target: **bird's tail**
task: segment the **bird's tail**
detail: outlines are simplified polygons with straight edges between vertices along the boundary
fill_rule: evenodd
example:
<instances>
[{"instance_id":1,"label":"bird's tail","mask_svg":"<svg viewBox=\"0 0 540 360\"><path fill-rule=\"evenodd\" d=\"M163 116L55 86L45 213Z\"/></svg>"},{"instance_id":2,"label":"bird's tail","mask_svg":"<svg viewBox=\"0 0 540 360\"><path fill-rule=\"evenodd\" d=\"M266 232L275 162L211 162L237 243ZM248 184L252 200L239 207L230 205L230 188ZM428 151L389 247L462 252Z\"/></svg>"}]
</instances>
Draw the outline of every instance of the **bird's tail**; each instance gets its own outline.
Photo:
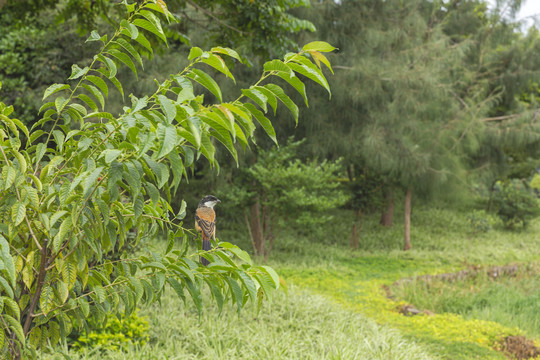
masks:
<instances>
[{"instance_id":1,"label":"bird's tail","mask_svg":"<svg viewBox=\"0 0 540 360\"><path fill-rule=\"evenodd\" d=\"M202 250L206 251L211 250L212 247L211 244L210 240L204 239L203 238L202 245ZM205 266L207 266L210 262L205 258L201 256L200 259L201 264Z\"/></svg>"}]
</instances>

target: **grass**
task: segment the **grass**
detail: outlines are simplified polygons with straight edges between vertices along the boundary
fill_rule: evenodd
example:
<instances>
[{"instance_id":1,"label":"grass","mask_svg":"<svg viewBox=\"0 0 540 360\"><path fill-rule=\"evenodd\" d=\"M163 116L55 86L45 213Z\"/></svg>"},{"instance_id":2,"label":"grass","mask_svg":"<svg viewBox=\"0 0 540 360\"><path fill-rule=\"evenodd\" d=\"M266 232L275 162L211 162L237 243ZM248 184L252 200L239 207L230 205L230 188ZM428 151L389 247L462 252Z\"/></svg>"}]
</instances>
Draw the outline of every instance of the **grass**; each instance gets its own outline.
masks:
<instances>
[{"instance_id":1,"label":"grass","mask_svg":"<svg viewBox=\"0 0 540 360\"><path fill-rule=\"evenodd\" d=\"M317 233L301 236L285 233L276 243L269 262L289 284L289 295L279 293L272 303L266 303L257 318L251 310L245 310L238 316L231 307L226 307L220 316L214 304L208 303L203 316L199 320L192 305L185 306L177 299L167 293L161 305L143 310L150 322L150 342L142 347L131 347L122 352L101 353L98 348L83 354L71 353L73 359L280 359L436 359L440 360L507 359L496 347L501 338L507 335L522 335L539 340L538 304L540 299L540 280L532 274L496 282L478 279L478 283L441 284L428 288L418 281L395 291L396 299L388 298L383 286L389 286L401 278L458 271L473 266L503 265L512 263L539 264L540 220L533 221L529 229L518 232L508 232L497 229L475 235L466 221L467 211L416 206L413 215L412 238L413 250L406 252L401 251L403 229L400 223L401 214L396 214L395 226L388 229L380 227L376 216L366 218L358 250L348 250L349 234L354 218L349 212L338 212L339 219ZM249 250L251 246L245 232L236 230L220 230L220 238ZM434 311L435 315L403 316L397 309L406 302Z\"/></svg>"},{"instance_id":2,"label":"grass","mask_svg":"<svg viewBox=\"0 0 540 360\"><path fill-rule=\"evenodd\" d=\"M225 307L220 315L215 305L208 303L203 316L199 319L195 308L191 303L186 306L172 293L167 293L160 304L140 312L150 321L150 341L143 346L130 346L123 351L103 351L99 349L87 349L85 353L66 352L73 360L84 359L171 359L345 359L420 360L437 359L427 354L421 347L402 337L394 330L378 325L373 321L358 313L332 304L327 298L292 286L287 295L283 292L278 292L272 303L266 303L259 315L255 316L253 309L246 309L238 315L231 307ZM61 353L46 355L43 359L63 359Z\"/></svg>"},{"instance_id":3,"label":"grass","mask_svg":"<svg viewBox=\"0 0 540 360\"><path fill-rule=\"evenodd\" d=\"M452 282L434 280L429 282L419 281L404 284L394 288L394 293L397 297L422 309L428 309L437 313L452 313L461 315L467 319L474 319L491 320L509 327L516 327L522 329L529 335L540 338L540 287L540 269L535 265L512 277L506 276L498 278L493 278L482 272L477 276L460 281Z\"/></svg>"}]
</instances>

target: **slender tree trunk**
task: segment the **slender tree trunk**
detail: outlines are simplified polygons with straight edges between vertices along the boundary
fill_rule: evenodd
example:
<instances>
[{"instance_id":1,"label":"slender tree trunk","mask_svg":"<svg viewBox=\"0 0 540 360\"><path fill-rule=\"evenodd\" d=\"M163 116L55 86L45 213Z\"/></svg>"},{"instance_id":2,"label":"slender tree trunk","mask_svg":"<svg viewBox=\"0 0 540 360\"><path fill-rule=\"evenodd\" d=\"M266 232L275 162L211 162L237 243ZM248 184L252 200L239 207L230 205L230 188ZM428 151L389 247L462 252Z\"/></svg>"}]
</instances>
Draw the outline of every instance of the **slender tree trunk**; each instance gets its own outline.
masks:
<instances>
[{"instance_id":1,"label":"slender tree trunk","mask_svg":"<svg viewBox=\"0 0 540 360\"><path fill-rule=\"evenodd\" d=\"M355 216L355 222L354 222L351 234L350 243L350 247L353 249L358 249L359 245L359 239L363 224L363 220L364 214L363 214L361 209L357 209ZM359 221L360 219L360 223L358 223Z\"/></svg>"},{"instance_id":2,"label":"slender tree trunk","mask_svg":"<svg viewBox=\"0 0 540 360\"><path fill-rule=\"evenodd\" d=\"M404 250L406 251L412 248L411 242L410 239L410 230L411 210L412 190L410 186L409 187L406 193L404 211Z\"/></svg>"},{"instance_id":3,"label":"slender tree trunk","mask_svg":"<svg viewBox=\"0 0 540 360\"><path fill-rule=\"evenodd\" d=\"M394 204L394 193L393 189L388 189L383 192L384 199L385 197L386 207L385 211L381 214L380 224L383 226L387 227L391 227L393 226Z\"/></svg>"},{"instance_id":4,"label":"slender tree trunk","mask_svg":"<svg viewBox=\"0 0 540 360\"><path fill-rule=\"evenodd\" d=\"M256 255L264 255L265 244L264 243L263 230L261 221L260 208L260 204L258 199L251 207L251 216L250 220L251 226L250 226L253 239L254 248Z\"/></svg>"}]
</instances>

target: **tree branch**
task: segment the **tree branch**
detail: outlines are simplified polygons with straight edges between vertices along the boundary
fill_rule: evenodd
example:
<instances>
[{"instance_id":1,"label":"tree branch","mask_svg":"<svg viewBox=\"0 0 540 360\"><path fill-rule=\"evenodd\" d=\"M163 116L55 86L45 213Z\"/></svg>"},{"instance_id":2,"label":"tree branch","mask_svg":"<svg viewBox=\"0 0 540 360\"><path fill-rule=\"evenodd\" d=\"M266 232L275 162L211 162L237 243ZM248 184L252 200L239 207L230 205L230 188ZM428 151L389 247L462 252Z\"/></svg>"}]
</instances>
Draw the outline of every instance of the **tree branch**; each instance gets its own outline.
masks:
<instances>
[{"instance_id":1,"label":"tree branch","mask_svg":"<svg viewBox=\"0 0 540 360\"><path fill-rule=\"evenodd\" d=\"M186 2L209 17L216 21L221 25L234 31L237 32L242 35L248 34L226 23L220 19L211 12L201 7L193 1L191 0L186 0Z\"/></svg>"}]
</instances>

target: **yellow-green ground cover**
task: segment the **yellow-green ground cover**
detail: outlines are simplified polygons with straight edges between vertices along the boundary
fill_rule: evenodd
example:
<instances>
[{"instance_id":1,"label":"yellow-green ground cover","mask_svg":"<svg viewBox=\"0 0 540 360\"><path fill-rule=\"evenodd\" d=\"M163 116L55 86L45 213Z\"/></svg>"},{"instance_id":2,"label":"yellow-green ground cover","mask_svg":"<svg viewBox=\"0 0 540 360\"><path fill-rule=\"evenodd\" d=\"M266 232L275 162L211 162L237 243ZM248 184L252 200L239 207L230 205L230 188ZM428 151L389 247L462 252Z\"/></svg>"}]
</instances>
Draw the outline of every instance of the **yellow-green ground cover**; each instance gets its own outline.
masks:
<instances>
[{"instance_id":1,"label":"yellow-green ground cover","mask_svg":"<svg viewBox=\"0 0 540 360\"><path fill-rule=\"evenodd\" d=\"M540 222L534 222L529 229L519 232L509 232L498 230L473 236L464 229L454 232L442 232L443 219L448 218L447 225L458 222L448 211L429 211L425 208L416 214L420 224L416 231L416 248L407 253L395 250L385 253L378 250L361 251L344 253L328 245L320 264L313 264L297 266L287 262L279 262L276 266L279 272L290 283L299 284L331 298L335 303L363 314L380 324L396 329L407 338L419 342L435 356L445 359L508 359L498 350L503 337L521 334L533 339L539 347L540 339L534 336L540 332L528 333L518 326L506 325L487 319L478 319L449 312L404 316L399 310L406 303L399 299L391 299L385 289L400 279L430 274L448 273L466 269L472 265L478 266L501 265L518 262L522 266L540 261ZM399 239L399 228L387 231L386 236ZM540 299L540 288L530 290ZM426 223L421 221L429 216L432 220ZM540 312L540 301L536 310ZM438 249L435 242L441 245ZM371 236L369 232L363 236Z\"/></svg>"}]
</instances>

